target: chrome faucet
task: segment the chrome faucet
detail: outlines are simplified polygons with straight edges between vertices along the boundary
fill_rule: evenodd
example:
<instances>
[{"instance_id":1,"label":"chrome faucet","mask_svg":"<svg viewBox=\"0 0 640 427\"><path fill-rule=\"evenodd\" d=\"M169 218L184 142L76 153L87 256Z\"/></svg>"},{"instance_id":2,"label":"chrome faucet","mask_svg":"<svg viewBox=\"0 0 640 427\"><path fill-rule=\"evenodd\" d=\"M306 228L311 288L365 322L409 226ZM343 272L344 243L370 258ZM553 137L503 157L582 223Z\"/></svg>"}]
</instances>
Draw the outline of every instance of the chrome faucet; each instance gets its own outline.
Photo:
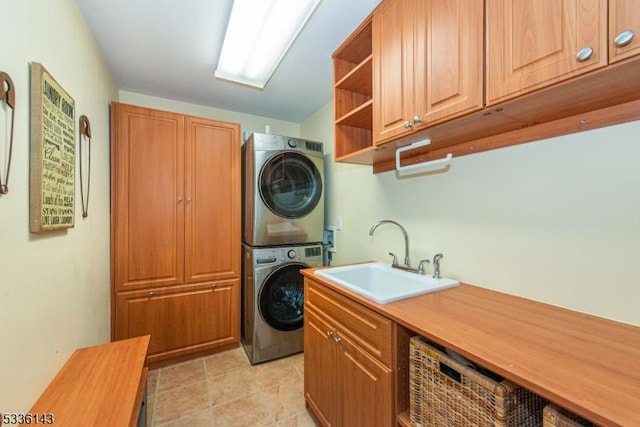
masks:
<instances>
[{"instance_id":1,"label":"chrome faucet","mask_svg":"<svg viewBox=\"0 0 640 427\"><path fill-rule=\"evenodd\" d=\"M405 242L405 253L404 264L406 267L410 267L409 248L409 239L406 231L403 226L396 222L391 220L381 220L372 226L369 232L369 235L372 236L377 228L379 226L383 224L391 224L395 225L400 228L403 234Z\"/></svg>"}]
</instances>

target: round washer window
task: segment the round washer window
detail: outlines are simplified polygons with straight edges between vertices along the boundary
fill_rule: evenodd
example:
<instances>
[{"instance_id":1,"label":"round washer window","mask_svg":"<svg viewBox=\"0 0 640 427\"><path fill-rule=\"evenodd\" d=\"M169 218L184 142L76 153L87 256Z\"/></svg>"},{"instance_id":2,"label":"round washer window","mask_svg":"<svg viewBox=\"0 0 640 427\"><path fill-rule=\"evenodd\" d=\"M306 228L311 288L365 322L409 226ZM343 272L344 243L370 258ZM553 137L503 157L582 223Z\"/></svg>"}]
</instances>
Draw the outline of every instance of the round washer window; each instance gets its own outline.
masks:
<instances>
[{"instance_id":1,"label":"round washer window","mask_svg":"<svg viewBox=\"0 0 640 427\"><path fill-rule=\"evenodd\" d=\"M319 171L310 159L298 152L284 152L274 156L267 161L260 172L259 187L262 200L271 211L277 215L287 218L299 218L307 215L312 212L320 200L322 193L322 181Z\"/></svg>"},{"instance_id":2,"label":"round washer window","mask_svg":"<svg viewBox=\"0 0 640 427\"><path fill-rule=\"evenodd\" d=\"M303 326L304 287L303 277L298 270L309 266L299 263L290 263L282 266L270 274L265 281L259 292L259 303L260 313L267 324L276 329L283 331L290 331L298 329Z\"/></svg>"}]
</instances>

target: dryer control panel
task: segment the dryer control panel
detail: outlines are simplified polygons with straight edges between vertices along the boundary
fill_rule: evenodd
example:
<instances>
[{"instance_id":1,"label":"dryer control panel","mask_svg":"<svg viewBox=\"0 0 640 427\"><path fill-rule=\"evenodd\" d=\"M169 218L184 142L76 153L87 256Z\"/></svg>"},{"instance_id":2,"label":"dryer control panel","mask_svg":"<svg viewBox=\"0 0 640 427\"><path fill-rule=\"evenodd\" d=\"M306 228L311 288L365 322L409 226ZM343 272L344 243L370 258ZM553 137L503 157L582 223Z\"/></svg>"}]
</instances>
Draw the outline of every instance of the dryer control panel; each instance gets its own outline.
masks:
<instances>
[{"instance_id":1,"label":"dryer control panel","mask_svg":"<svg viewBox=\"0 0 640 427\"><path fill-rule=\"evenodd\" d=\"M302 262L312 267L322 266L322 245L318 244L312 245L291 246L275 247L253 248L253 253L254 265L262 267L268 265L292 261L297 261Z\"/></svg>"}]
</instances>

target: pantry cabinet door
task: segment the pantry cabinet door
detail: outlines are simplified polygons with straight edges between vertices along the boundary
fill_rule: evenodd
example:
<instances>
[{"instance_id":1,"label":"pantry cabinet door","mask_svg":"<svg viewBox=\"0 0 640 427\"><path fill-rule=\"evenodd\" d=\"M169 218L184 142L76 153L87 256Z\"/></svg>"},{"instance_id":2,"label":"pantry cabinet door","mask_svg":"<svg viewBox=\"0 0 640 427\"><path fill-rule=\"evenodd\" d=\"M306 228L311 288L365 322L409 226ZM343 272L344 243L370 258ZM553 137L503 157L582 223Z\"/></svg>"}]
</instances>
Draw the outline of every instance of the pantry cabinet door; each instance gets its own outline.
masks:
<instances>
[{"instance_id":1,"label":"pantry cabinet door","mask_svg":"<svg viewBox=\"0 0 640 427\"><path fill-rule=\"evenodd\" d=\"M605 66L607 62L607 0L486 0L487 26L487 105L494 104Z\"/></svg>"},{"instance_id":2,"label":"pantry cabinet door","mask_svg":"<svg viewBox=\"0 0 640 427\"><path fill-rule=\"evenodd\" d=\"M114 289L118 291L182 284L184 260L184 171L184 120L182 115L123 104L113 103L112 108L112 226Z\"/></svg>"},{"instance_id":3,"label":"pantry cabinet door","mask_svg":"<svg viewBox=\"0 0 640 427\"><path fill-rule=\"evenodd\" d=\"M186 116L185 181L185 283L194 283L227 279L240 277L240 144L239 125Z\"/></svg>"},{"instance_id":4,"label":"pantry cabinet door","mask_svg":"<svg viewBox=\"0 0 640 427\"><path fill-rule=\"evenodd\" d=\"M625 59L640 53L640 1L636 0L609 0L609 59L610 63Z\"/></svg>"}]
</instances>

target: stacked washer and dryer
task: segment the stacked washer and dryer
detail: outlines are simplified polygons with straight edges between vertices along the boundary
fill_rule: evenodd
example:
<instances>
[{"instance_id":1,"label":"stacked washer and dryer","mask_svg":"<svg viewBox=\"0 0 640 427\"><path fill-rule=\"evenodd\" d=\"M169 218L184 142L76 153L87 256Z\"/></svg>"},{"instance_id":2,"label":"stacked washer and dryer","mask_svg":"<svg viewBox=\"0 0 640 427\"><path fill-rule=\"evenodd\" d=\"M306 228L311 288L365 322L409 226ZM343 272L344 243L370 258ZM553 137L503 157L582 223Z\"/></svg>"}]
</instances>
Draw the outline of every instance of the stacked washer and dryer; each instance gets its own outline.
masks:
<instances>
[{"instance_id":1,"label":"stacked washer and dryer","mask_svg":"<svg viewBox=\"0 0 640 427\"><path fill-rule=\"evenodd\" d=\"M324 202L324 188L323 184L324 164L323 143L270 134L253 133L242 146L243 186L242 307L242 342L250 362L254 364L282 357L303 351L303 316L304 294L303 277L299 271L303 268L321 266L323 258Z\"/></svg>"}]
</instances>

